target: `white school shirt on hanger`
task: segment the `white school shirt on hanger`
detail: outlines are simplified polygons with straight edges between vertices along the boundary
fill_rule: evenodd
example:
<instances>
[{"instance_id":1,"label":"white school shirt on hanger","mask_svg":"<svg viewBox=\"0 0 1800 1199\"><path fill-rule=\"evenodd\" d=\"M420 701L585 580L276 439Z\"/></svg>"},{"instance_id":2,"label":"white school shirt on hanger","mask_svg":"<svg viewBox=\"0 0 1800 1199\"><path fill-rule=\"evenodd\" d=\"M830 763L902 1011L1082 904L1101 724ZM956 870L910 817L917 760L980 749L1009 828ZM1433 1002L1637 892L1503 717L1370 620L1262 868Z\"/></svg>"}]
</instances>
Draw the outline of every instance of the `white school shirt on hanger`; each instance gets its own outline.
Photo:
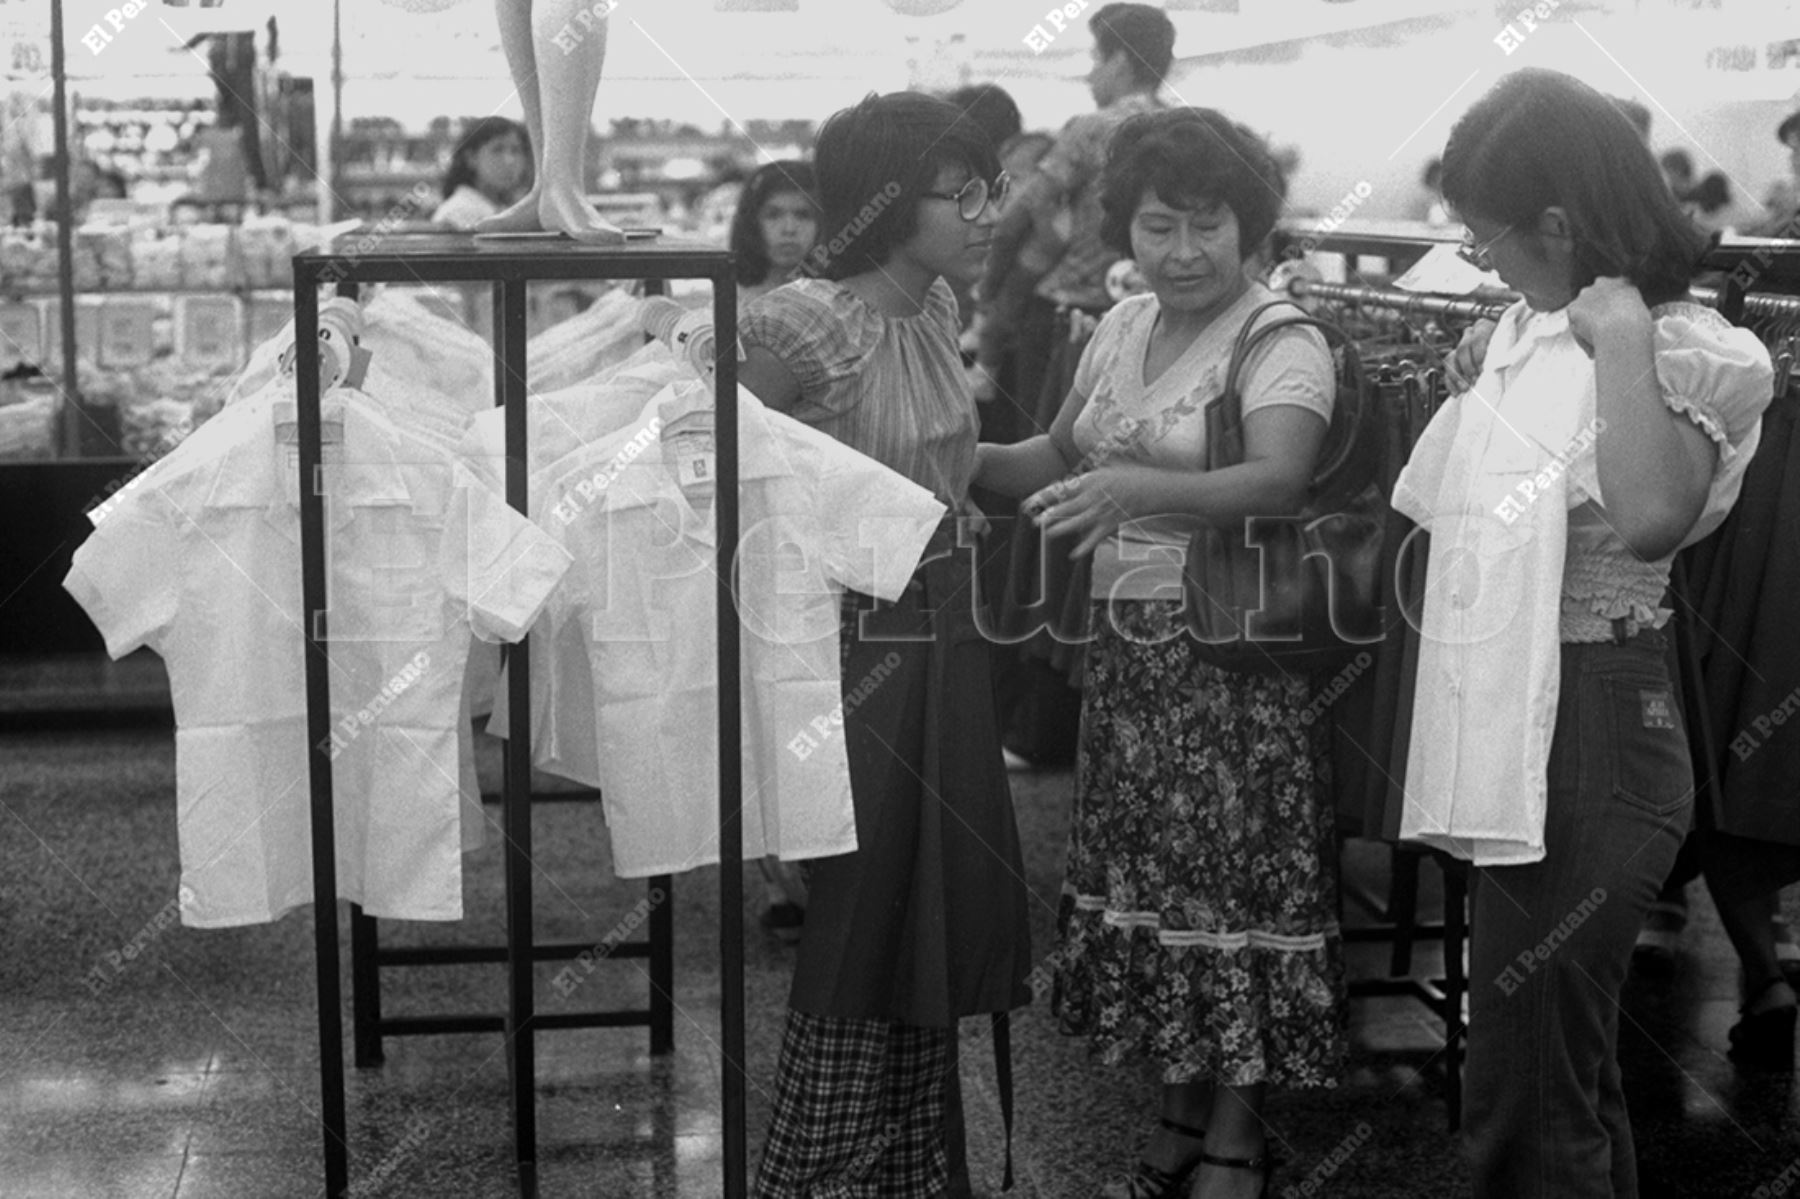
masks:
<instances>
[{"instance_id":1,"label":"white school shirt on hanger","mask_svg":"<svg viewBox=\"0 0 1800 1199\"><path fill-rule=\"evenodd\" d=\"M228 405L168 453L87 514L96 527L101 520L194 469L212 469L220 455L229 453L235 443L247 437L260 437L270 424L272 404L292 411L295 401L295 379L278 375L268 380L257 394ZM465 853L482 848L486 818L482 805L473 744L473 719L490 712L501 667L499 645L478 639L471 642L464 673L462 718L458 721L459 783L464 805L461 842ZM407 412L386 396L372 405L366 392L358 392L364 402L361 414L379 426L412 461L438 462L445 451L441 439L421 434L415 426L402 427L395 422L396 411ZM337 404L327 393L326 405Z\"/></svg>"},{"instance_id":2,"label":"white school shirt on hanger","mask_svg":"<svg viewBox=\"0 0 1800 1199\"><path fill-rule=\"evenodd\" d=\"M105 517L77 553L65 585L99 627L114 658L147 644L167 663L177 723L178 828L183 884L194 893L182 916L189 926L222 927L269 921L312 899L310 806L301 597L297 448L277 438L293 406L267 399L233 425L238 435ZM469 477L448 456L394 430L368 396L340 391L327 398L324 412L342 438L326 444L322 488L326 501L334 797L340 894L378 917L445 920L461 917L459 715L471 633L493 641L522 637L568 567L567 553Z\"/></svg>"},{"instance_id":3,"label":"white school shirt on hanger","mask_svg":"<svg viewBox=\"0 0 1800 1199\"><path fill-rule=\"evenodd\" d=\"M1560 601L1570 508L1590 498L1573 484L1568 463L1592 456L1596 400L1594 366L1571 332L1566 311L1535 313L1520 302L1503 314L1477 383L1434 413L1396 482L1392 504L1432 535L1400 833L1480 866L1520 865L1543 860L1549 759L1560 688ZM1530 503L1507 506L1524 494Z\"/></svg>"},{"instance_id":4,"label":"white school shirt on hanger","mask_svg":"<svg viewBox=\"0 0 1800 1199\"><path fill-rule=\"evenodd\" d=\"M690 381L663 390L624 429L564 462L572 468L538 502L537 521L570 551L576 564L554 602L558 627L578 629L585 646L592 742L560 746L568 762L592 761L592 781L602 790L615 871L622 878L680 872L718 861L716 535L713 507L691 502L660 432L685 414L711 405L711 386ZM820 858L857 848L844 744L839 648L840 602L845 587L891 601L903 592L946 509L928 490L818 431L767 408L739 388L739 555L735 590L742 624L744 857ZM576 639L556 638L566 653Z\"/></svg>"}]
</instances>

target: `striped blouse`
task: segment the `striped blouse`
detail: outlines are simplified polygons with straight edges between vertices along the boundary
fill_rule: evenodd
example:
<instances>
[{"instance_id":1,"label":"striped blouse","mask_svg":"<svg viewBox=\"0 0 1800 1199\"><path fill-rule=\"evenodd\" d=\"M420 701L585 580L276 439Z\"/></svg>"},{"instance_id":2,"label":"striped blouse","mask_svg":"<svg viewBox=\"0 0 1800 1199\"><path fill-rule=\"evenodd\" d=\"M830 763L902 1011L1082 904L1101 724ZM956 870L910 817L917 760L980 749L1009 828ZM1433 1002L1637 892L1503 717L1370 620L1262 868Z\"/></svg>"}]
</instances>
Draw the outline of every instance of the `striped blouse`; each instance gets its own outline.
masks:
<instances>
[{"instance_id":1,"label":"striped blouse","mask_svg":"<svg viewBox=\"0 0 1800 1199\"><path fill-rule=\"evenodd\" d=\"M741 317L740 338L745 347L760 346L776 356L798 381L801 395L790 414L933 492L938 499L956 511L966 497L973 474L979 419L958 351L959 314L949 285L941 278L932 285L920 314L907 317L886 317L839 283L807 278L783 286L749 303Z\"/></svg>"}]
</instances>

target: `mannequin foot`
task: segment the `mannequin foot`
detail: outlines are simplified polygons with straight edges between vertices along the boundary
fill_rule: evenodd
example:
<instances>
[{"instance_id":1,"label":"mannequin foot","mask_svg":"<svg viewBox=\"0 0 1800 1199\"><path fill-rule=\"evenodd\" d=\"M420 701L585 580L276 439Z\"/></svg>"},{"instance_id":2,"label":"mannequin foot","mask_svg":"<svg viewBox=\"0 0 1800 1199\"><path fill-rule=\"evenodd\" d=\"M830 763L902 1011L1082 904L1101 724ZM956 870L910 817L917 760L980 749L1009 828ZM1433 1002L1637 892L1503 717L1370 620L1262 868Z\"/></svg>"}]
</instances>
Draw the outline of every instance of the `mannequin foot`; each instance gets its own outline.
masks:
<instances>
[{"instance_id":1,"label":"mannequin foot","mask_svg":"<svg viewBox=\"0 0 1800 1199\"><path fill-rule=\"evenodd\" d=\"M525 196L497 214L482 219L475 227L476 234L542 232L544 228L540 214L540 198L538 189L534 186Z\"/></svg>"},{"instance_id":2,"label":"mannequin foot","mask_svg":"<svg viewBox=\"0 0 1800 1199\"><path fill-rule=\"evenodd\" d=\"M542 229L564 233L579 241L592 244L619 244L625 241L623 231L603 219L597 210L575 190L557 188L545 192L540 199L538 213Z\"/></svg>"}]
</instances>

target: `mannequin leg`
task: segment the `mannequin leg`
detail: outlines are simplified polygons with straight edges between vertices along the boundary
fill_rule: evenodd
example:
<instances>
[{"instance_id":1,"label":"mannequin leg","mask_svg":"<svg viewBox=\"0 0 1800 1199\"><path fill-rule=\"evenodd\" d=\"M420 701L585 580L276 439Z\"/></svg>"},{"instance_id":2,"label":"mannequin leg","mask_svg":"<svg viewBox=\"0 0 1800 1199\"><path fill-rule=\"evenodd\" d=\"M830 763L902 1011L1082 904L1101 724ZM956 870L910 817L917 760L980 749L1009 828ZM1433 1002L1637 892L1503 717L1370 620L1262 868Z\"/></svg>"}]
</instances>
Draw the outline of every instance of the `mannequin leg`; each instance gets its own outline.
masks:
<instances>
[{"instance_id":1,"label":"mannequin leg","mask_svg":"<svg viewBox=\"0 0 1800 1199\"><path fill-rule=\"evenodd\" d=\"M522 103L535 168L541 164L544 144L544 125L533 40L530 0L495 0L503 50ZM477 227L477 232L538 232L543 228L539 215L540 197L543 184L543 171L534 168L532 183L528 193L500 213L482 220Z\"/></svg>"},{"instance_id":2,"label":"mannequin leg","mask_svg":"<svg viewBox=\"0 0 1800 1199\"><path fill-rule=\"evenodd\" d=\"M604 0L535 0L532 20L545 128L540 171L541 191L539 216L545 229L562 232L583 241L622 242L623 232L603 219L585 197L585 151L606 48L608 6Z\"/></svg>"},{"instance_id":3,"label":"mannequin leg","mask_svg":"<svg viewBox=\"0 0 1800 1199\"><path fill-rule=\"evenodd\" d=\"M619 242L624 234L605 220L585 199L585 148L604 59L609 7L605 0L497 0L504 51L525 107L537 168L531 192L517 204L478 225L479 232L536 231L562 232L585 242Z\"/></svg>"}]
</instances>

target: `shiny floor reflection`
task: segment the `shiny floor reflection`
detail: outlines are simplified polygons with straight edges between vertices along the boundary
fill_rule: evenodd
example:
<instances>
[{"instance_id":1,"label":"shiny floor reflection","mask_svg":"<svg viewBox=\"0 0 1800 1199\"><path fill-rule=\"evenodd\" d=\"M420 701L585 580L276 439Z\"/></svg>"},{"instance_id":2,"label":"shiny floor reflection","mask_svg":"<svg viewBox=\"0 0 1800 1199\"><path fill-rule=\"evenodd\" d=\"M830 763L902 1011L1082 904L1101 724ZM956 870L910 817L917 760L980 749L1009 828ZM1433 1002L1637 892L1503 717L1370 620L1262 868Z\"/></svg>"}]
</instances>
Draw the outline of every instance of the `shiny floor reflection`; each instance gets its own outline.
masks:
<instances>
[{"instance_id":1,"label":"shiny floor reflection","mask_svg":"<svg viewBox=\"0 0 1800 1199\"><path fill-rule=\"evenodd\" d=\"M303 912L264 928L205 931L171 928L125 960L121 952L173 894L176 872L171 748L166 730L0 735L0 1193L6 1199L313 1199L323 1193L311 917ZM715 871L700 871L675 881L677 1052L652 1060L643 1029L548 1031L537 1038L538 1178L543 1196L718 1197L722 1164ZM1726 1030L1736 1017L1736 964L1700 887L1676 972L1666 980L1633 979L1622 1012L1622 1050L1647 1196L1750 1197L1788 1172L1800 1194L1800 1099L1793 1074L1746 1075L1725 1058ZM1457 1195L1467 1179L1445 1122L1442 1040L1437 1020L1412 1000L1358 1001L1352 1070L1335 1091L1275 1096L1268 1114L1287 1164L1272 1193L1368 1196ZM504 1048L499 1034L389 1039L381 1068L346 1070L354 1195L470 1199L517 1194ZM1152 1121L1154 1079L1097 1065L1034 1007L1015 1021L1017 1195L1025 1199L1084 1199L1128 1160ZM542 939L598 938L638 901L642 885L611 880L598 808L544 803L537 808L537 923ZM791 953L753 923L761 886L747 888L748 1131L751 1169L766 1124ZM1068 775L1014 775L1038 954L1048 954L1067 818ZM388 1014L504 1010L504 977L498 966L389 970L382 993ZM974 1193L999 1194L1003 1141L992 1058L977 1022L967 1024L962 1061ZM470 860L463 923L382 926L386 943L499 943L502 925L499 855L490 849ZM641 961L613 960L562 1000L544 966L538 988L542 1009L638 1006L646 993ZM1362 845L1345 856L1346 873L1380 888L1385 855ZM1353 974L1381 974L1385 947L1352 946ZM1435 975L1437 953L1421 946L1414 969ZM1428 870L1422 906L1429 913L1438 893Z\"/></svg>"}]
</instances>

